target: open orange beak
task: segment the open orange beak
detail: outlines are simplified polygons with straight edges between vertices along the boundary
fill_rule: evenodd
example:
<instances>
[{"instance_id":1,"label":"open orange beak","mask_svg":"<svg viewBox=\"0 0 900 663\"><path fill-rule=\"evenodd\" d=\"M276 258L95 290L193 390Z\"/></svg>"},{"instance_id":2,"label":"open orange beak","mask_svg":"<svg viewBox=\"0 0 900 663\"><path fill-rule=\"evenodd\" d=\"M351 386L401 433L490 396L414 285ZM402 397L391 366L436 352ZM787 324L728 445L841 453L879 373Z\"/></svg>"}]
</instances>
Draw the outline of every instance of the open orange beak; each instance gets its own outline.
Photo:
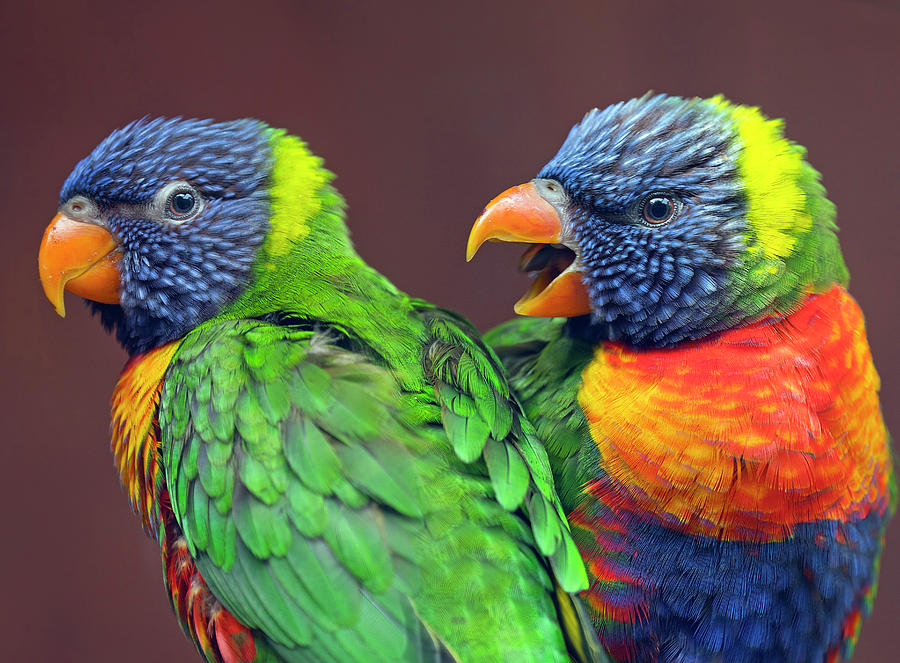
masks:
<instances>
[{"instance_id":1,"label":"open orange beak","mask_svg":"<svg viewBox=\"0 0 900 663\"><path fill-rule=\"evenodd\" d=\"M59 212L45 231L40 248L38 262L40 278L45 294L60 316L65 317L64 289L84 298L108 304L118 304L120 278L118 270L119 254L116 250L118 244L108 230L96 224L74 220Z\"/></svg>"},{"instance_id":2,"label":"open orange beak","mask_svg":"<svg viewBox=\"0 0 900 663\"><path fill-rule=\"evenodd\" d=\"M515 312L521 315L544 317L572 317L591 313L589 296L581 278L582 274L576 252L566 244L566 230L555 208L542 197L532 182L510 188L491 201L476 221L470 233L467 248L467 261L471 260L485 241L523 242L531 244L520 260L519 267L521 271L535 273L534 281L526 293L514 306Z\"/></svg>"}]
</instances>

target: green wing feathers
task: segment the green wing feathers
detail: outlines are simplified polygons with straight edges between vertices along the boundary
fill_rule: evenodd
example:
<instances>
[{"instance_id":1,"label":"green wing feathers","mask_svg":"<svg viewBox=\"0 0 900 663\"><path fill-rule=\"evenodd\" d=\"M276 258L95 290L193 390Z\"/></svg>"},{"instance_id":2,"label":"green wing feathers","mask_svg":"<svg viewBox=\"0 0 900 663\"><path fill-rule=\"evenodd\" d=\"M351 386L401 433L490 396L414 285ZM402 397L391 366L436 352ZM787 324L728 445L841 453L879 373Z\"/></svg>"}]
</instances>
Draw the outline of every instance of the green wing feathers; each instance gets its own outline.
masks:
<instances>
[{"instance_id":1,"label":"green wing feathers","mask_svg":"<svg viewBox=\"0 0 900 663\"><path fill-rule=\"evenodd\" d=\"M399 389L396 371L371 358L372 354L336 330L276 325L252 319L210 323L187 335L167 375L161 396L160 419L171 506L202 576L225 607L283 661L569 661L556 601L556 584L571 592L586 586L586 576L554 491L546 453L512 397L493 356L469 336L464 322L434 309L425 316L427 333L422 364L431 383L419 392Z\"/></svg>"},{"instance_id":2,"label":"green wing feathers","mask_svg":"<svg viewBox=\"0 0 900 663\"><path fill-rule=\"evenodd\" d=\"M396 413L396 390L391 374L329 343L326 336L247 320L207 325L188 336L174 362L162 392L160 421L166 445L167 478L173 509L196 562L212 591L242 623L260 631L284 660L363 661L438 660L432 636L409 601L421 583L422 547L416 541L422 513L418 479L428 461L423 441L410 434Z\"/></svg>"},{"instance_id":3,"label":"green wing feathers","mask_svg":"<svg viewBox=\"0 0 900 663\"><path fill-rule=\"evenodd\" d=\"M588 426L578 400L582 371L594 356L594 347L584 340L569 337L563 332L564 318L517 318L492 329L484 336L484 340L499 356L509 376L509 381L521 402L528 419L535 424L538 437L544 442L556 482L555 487L566 512L571 512L577 503L585 482L596 477L597 460L593 455L597 449L583 448L582 441L589 438Z\"/></svg>"},{"instance_id":4,"label":"green wing feathers","mask_svg":"<svg viewBox=\"0 0 900 663\"><path fill-rule=\"evenodd\" d=\"M484 335L483 341L499 358L508 374L509 382L523 406L529 421L536 423L538 437L544 442L556 482L555 487L565 512L572 511L579 500L585 483L596 476L595 470L598 464L594 449L583 449L582 440L589 438L587 423L577 397L583 369L593 357L595 348L589 343L566 335L563 330L566 318L519 317L501 324ZM596 630L585 607L578 596L568 594L557 588L557 605L570 650L575 660L605 662L609 660L597 638ZM580 554L574 546L570 551L581 564Z\"/></svg>"},{"instance_id":5,"label":"green wing feathers","mask_svg":"<svg viewBox=\"0 0 900 663\"><path fill-rule=\"evenodd\" d=\"M528 513L535 542L543 555L549 558L558 582L566 592L574 592L587 588L587 579L582 560L570 535L565 516L556 493L546 452L515 400L496 357L488 348L476 340L477 332L463 319L450 312L429 308L422 311L427 323L429 342L426 358L426 372L435 385L435 392L442 408L444 428L457 455L467 463L483 457L497 501L508 511L521 507Z\"/></svg>"}]
</instances>

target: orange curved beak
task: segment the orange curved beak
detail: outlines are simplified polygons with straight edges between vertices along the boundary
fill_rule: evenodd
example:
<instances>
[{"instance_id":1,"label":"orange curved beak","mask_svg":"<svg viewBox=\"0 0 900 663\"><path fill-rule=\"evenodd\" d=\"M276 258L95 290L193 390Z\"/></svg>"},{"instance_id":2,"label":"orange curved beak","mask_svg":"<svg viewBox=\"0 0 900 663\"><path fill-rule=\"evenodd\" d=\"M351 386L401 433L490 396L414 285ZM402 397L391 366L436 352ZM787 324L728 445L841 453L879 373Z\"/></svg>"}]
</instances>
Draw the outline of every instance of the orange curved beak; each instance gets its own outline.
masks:
<instances>
[{"instance_id":1,"label":"orange curved beak","mask_svg":"<svg viewBox=\"0 0 900 663\"><path fill-rule=\"evenodd\" d=\"M485 241L521 242L540 245L559 245L563 240L564 228L556 209L542 197L533 183L527 183L510 188L492 200L475 223L470 233L467 246L467 261L471 260ZM571 261L564 260L565 265L555 261L541 269L528 291L514 306L515 312L521 315L544 317L572 317L590 313L591 309L589 296L581 278L581 273L577 260ZM530 247L523 258L535 254L540 247Z\"/></svg>"},{"instance_id":2,"label":"orange curved beak","mask_svg":"<svg viewBox=\"0 0 900 663\"><path fill-rule=\"evenodd\" d=\"M45 230L39 252L38 263L40 279L46 296L60 316L65 317L64 290L94 301L110 304L119 304L119 283L117 242L107 230L99 225L74 220L59 212Z\"/></svg>"}]
</instances>

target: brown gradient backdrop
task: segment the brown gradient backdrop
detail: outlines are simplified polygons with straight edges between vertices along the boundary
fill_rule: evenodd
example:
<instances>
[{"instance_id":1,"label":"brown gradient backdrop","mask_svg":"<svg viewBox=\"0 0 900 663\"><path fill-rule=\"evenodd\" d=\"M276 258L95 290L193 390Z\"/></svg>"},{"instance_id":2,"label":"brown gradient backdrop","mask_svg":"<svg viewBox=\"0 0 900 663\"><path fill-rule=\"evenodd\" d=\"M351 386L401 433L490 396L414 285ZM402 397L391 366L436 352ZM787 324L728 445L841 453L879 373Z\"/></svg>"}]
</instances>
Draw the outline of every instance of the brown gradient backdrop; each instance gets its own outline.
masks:
<instances>
[{"instance_id":1,"label":"brown gradient backdrop","mask_svg":"<svg viewBox=\"0 0 900 663\"><path fill-rule=\"evenodd\" d=\"M897 183L900 13L886 2L755 2L753 7L654 2L522 2L505 5L459 1L445 8L426 3L220 2L194 8L161 2L32 3L4 0L2 11L3 122L2 175L4 218L2 242L2 435L0 549L0 661L199 661L176 625L164 594L156 545L143 535L117 482L108 448L108 398L125 355L71 295L68 319L58 319L42 295L36 272L36 253L42 230L55 211L59 187L73 165L112 129L143 114L259 118L302 135L339 175L338 185L350 203L350 225L360 254L407 291L460 310L484 329L508 317L526 282L514 269L517 250L491 247L468 267L463 260L466 230L487 201L503 188L530 179L586 110L654 90L686 95L724 93L735 101L760 105L769 115L787 118L789 136L806 146L838 207L844 253L853 275L852 290L867 314L869 337L883 381L883 408L890 427L899 432L900 371L897 258L900 231ZM874 617L865 624L856 662L887 661L896 654L900 603L900 523L893 523Z\"/></svg>"}]
</instances>

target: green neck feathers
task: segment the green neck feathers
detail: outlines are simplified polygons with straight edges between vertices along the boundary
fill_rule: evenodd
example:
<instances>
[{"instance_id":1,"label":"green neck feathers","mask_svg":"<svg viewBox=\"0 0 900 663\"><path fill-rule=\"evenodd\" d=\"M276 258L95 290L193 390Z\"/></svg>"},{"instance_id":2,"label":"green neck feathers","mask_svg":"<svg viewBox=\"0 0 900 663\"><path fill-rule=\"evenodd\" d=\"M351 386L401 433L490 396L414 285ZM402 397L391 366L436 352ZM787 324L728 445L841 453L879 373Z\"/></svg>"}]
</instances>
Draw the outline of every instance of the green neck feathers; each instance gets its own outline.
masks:
<instances>
[{"instance_id":1,"label":"green neck feathers","mask_svg":"<svg viewBox=\"0 0 900 663\"><path fill-rule=\"evenodd\" d=\"M273 312L282 312L340 327L374 349L388 364L407 387L417 386L421 379L420 363L422 328L413 316L411 300L384 277L364 263L352 247L344 221L344 200L330 184L333 176L299 138L272 129L269 138L274 163L270 188L271 204L270 229L254 265L250 282L239 298L222 309L216 320L261 316Z\"/></svg>"}]
</instances>

